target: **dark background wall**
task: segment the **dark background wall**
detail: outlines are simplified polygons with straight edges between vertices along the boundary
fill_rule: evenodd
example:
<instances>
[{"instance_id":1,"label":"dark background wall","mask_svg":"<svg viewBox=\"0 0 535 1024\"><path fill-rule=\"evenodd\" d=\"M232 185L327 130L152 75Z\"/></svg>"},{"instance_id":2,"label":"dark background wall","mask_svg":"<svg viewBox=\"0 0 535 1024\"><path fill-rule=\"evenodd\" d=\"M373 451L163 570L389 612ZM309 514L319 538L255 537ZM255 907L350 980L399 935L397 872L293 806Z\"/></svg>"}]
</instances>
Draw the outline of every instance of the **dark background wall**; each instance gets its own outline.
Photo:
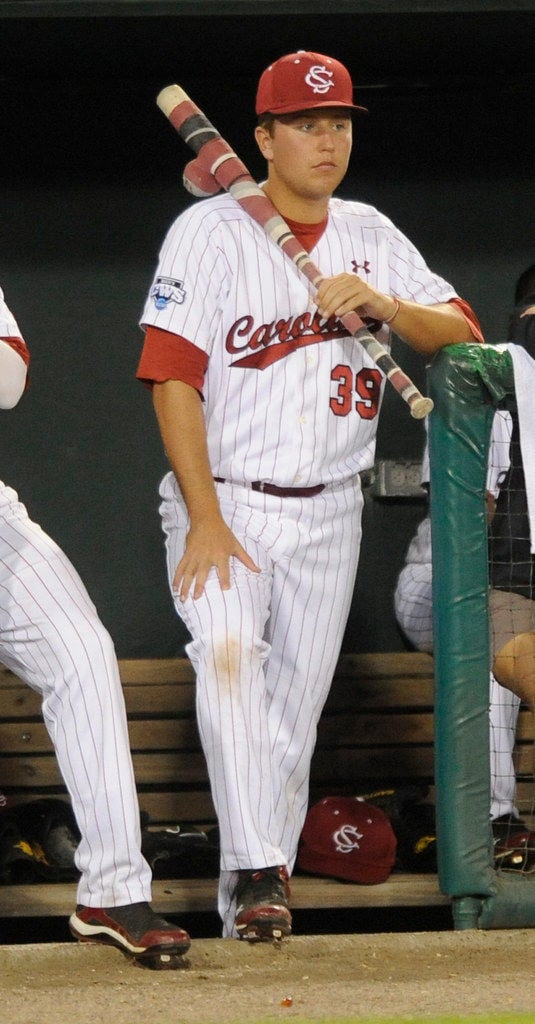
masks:
<instances>
[{"instance_id":1,"label":"dark background wall","mask_svg":"<svg viewBox=\"0 0 535 1024\"><path fill-rule=\"evenodd\" d=\"M259 74L271 60L293 49L306 48L334 55L349 65L361 100L371 113L358 122L351 171L340 192L375 204L401 227L424 253L431 267L453 282L479 313L489 342L504 341L515 277L535 256L533 164L535 15L534 4L329 4L329 16L317 4L211 3L4 2L0 7L0 100L2 135L0 167L0 282L32 351L31 388L15 411L2 414L2 478L18 489L32 516L62 545L80 571L122 656L164 656L180 651L186 637L172 609L166 585L157 506L157 482L166 467L148 394L134 379L142 339L137 324L164 231L189 198L181 188L181 170L190 155L154 104L158 91L172 81L182 84L259 177L264 172L252 142L254 94ZM365 544L344 648L350 651L403 649L392 611L392 591L408 541L424 508L416 501L366 501ZM395 394L387 393L379 436L380 458L415 458L422 451L422 429ZM419 359L398 342L394 354L424 389L425 369Z\"/></svg>"}]
</instances>

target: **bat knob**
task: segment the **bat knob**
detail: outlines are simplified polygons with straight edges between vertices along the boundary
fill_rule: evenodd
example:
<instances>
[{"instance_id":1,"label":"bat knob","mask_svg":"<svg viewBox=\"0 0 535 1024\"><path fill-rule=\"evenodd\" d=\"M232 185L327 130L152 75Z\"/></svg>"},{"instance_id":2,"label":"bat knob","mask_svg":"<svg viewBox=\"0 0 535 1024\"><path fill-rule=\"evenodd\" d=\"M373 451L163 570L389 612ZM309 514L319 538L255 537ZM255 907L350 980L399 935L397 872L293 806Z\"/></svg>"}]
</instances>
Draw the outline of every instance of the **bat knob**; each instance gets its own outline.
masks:
<instances>
[{"instance_id":1,"label":"bat knob","mask_svg":"<svg viewBox=\"0 0 535 1024\"><path fill-rule=\"evenodd\" d=\"M410 403L410 411L413 418L418 419L422 419L429 415L432 410L433 410L434 406L432 399L424 396L419 396Z\"/></svg>"},{"instance_id":2,"label":"bat knob","mask_svg":"<svg viewBox=\"0 0 535 1024\"><path fill-rule=\"evenodd\" d=\"M193 196L205 198L216 194L221 190L221 186L211 172L202 166L197 158L188 163L184 169L183 176L183 185Z\"/></svg>"}]
</instances>

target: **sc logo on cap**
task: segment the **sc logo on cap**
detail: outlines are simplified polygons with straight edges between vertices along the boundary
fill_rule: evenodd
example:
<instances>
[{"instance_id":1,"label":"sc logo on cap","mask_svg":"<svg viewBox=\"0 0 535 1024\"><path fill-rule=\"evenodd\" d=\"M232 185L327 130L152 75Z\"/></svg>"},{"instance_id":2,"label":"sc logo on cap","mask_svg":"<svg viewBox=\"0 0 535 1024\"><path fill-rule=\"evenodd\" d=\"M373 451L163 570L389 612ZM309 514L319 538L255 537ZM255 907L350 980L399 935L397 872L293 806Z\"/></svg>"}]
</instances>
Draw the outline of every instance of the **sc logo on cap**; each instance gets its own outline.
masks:
<instances>
[{"instance_id":1,"label":"sc logo on cap","mask_svg":"<svg viewBox=\"0 0 535 1024\"><path fill-rule=\"evenodd\" d=\"M338 831L333 834L333 840L337 851L341 853L349 853L354 849L360 849L359 840L363 838L363 834L359 832L356 826L344 825Z\"/></svg>"},{"instance_id":2,"label":"sc logo on cap","mask_svg":"<svg viewBox=\"0 0 535 1024\"><path fill-rule=\"evenodd\" d=\"M317 94L324 94L328 92L330 88L334 87L333 76L333 72L328 70L324 65L313 65L309 70L305 78L306 84L311 87L312 91Z\"/></svg>"}]
</instances>

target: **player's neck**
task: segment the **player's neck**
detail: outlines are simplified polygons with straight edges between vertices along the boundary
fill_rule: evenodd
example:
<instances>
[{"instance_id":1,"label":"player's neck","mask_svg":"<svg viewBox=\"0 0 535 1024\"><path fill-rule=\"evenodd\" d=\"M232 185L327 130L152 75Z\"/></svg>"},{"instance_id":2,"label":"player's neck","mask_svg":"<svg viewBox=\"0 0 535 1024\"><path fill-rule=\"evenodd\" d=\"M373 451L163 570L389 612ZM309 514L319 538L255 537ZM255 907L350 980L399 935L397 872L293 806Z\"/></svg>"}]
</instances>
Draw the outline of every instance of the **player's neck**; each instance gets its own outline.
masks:
<instances>
[{"instance_id":1,"label":"player's neck","mask_svg":"<svg viewBox=\"0 0 535 1024\"><path fill-rule=\"evenodd\" d=\"M262 184L263 190L282 217L303 224L318 224L326 219L328 212L328 207L330 196L322 196L318 198L297 195L290 191L267 181Z\"/></svg>"}]
</instances>

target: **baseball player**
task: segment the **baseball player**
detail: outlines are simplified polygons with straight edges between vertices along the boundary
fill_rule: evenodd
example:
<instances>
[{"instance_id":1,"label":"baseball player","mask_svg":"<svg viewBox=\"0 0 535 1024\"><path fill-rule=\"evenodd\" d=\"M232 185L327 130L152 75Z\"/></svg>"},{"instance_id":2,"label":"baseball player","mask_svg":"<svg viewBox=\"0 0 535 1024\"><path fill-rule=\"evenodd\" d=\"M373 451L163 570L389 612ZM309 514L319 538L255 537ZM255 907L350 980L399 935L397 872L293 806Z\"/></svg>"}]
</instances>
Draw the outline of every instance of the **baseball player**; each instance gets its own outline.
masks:
<instances>
[{"instance_id":1,"label":"baseball player","mask_svg":"<svg viewBox=\"0 0 535 1024\"><path fill-rule=\"evenodd\" d=\"M221 851L219 906L224 935L254 940L280 938L291 933L288 884L308 803L309 773L318 720L331 684L352 599L361 538L362 497L359 473L373 464L377 422L383 391L383 375L338 319L352 309L372 323L388 346L392 327L414 349L429 355L447 343L482 339L475 315L447 282L429 270L419 252L391 221L371 206L332 197L347 171L352 143L353 86L348 70L334 58L301 50L276 60L260 77L256 99L256 140L267 164L266 193L325 276L316 293L293 264L228 194L198 201L179 216L167 234L141 320L146 335L137 376L152 387L155 411L171 468L160 485L161 513L166 542L168 575L176 609L192 636L186 650L196 670L198 719L220 829Z\"/></svg>"},{"instance_id":2,"label":"baseball player","mask_svg":"<svg viewBox=\"0 0 535 1024\"><path fill-rule=\"evenodd\" d=\"M81 836L74 860L80 873L77 908L70 919L71 934L83 941L94 941L114 945L143 964L159 967L176 967L190 943L187 933L156 915L149 904L151 896L151 872L141 853L140 821L119 670L112 640L100 620L76 570L54 541L31 519L15 491L0 481L0 661L42 696L42 712L70 798ZM29 354L21 333L0 289L0 408L14 408L26 388Z\"/></svg>"}]
</instances>

